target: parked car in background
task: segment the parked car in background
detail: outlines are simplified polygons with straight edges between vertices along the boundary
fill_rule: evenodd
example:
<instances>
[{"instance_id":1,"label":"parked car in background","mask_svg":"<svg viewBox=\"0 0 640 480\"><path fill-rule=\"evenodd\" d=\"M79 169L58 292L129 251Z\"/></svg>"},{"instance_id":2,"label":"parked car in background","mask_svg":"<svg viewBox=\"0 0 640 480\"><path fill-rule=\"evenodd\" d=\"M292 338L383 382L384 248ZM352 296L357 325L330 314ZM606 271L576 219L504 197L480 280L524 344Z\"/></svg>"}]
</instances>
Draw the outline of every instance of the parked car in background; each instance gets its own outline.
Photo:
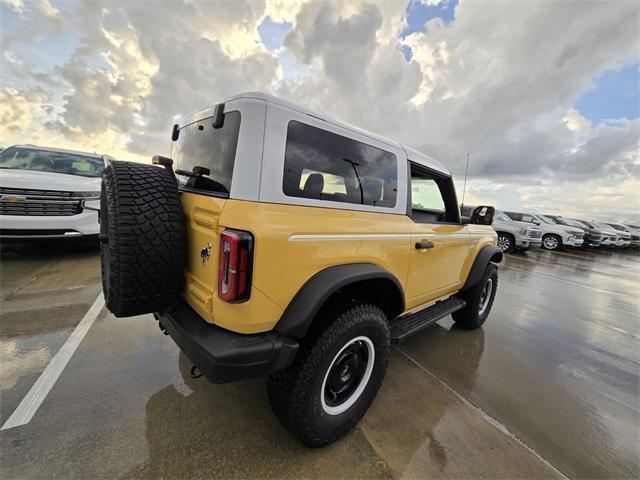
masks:
<instances>
[{"instance_id":1,"label":"parked car in background","mask_svg":"<svg viewBox=\"0 0 640 480\"><path fill-rule=\"evenodd\" d=\"M625 226L631 234L632 235L631 240L631 247L635 249L640 249L640 227L633 225L627 224L623 226Z\"/></svg>"},{"instance_id":2,"label":"parked car in background","mask_svg":"<svg viewBox=\"0 0 640 480\"><path fill-rule=\"evenodd\" d=\"M562 225L543 215L517 212L504 212L513 220L535 224L539 226L542 231L542 248L549 250L559 250L565 246L578 247L583 246L585 231L577 227Z\"/></svg>"},{"instance_id":3,"label":"parked car in background","mask_svg":"<svg viewBox=\"0 0 640 480\"><path fill-rule=\"evenodd\" d=\"M99 231L97 211L90 209L98 209L101 184L101 177L105 164L105 158L98 154L29 145L15 145L0 151L0 237L6 239L51 238L56 237L77 237L85 235L97 235Z\"/></svg>"},{"instance_id":4,"label":"parked car in background","mask_svg":"<svg viewBox=\"0 0 640 480\"><path fill-rule=\"evenodd\" d=\"M624 225L612 223L607 223L605 224L611 227L618 232L618 235L622 237L623 241L622 248L626 248L632 245L633 241L632 236L632 232L626 227Z\"/></svg>"},{"instance_id":5,"label":"parked car in background","mask_svg":"<svg viewBox=\"0 0 640 480\"><path fill-rule=\"evenodd\" d=\"M590 223L603 230L610 239L610 241L607 245L603 242L602 246L619 247L624 247L625 243L624 239L617 230L610 226L604 223L591 221Z\"/></svg>"},{"instance_id":6,"label":"parked car in background","mask_svg":"<svg viewBox=\"0 0 640 480\"><path fill-rule=\"evenodd\" d=\"M509 252L517 249L525 251L531 248L537 248L541 246L542 240L542 230L537 226L523 222L515 221L508 217L504 212L496 210L492 226L498 235L497 246L504 252Z\"/></svg>"},{"instance_id":7,"label":"parked car in background","mask_svg":"<svg viewBox=\"0 0 640 480\"><path fill-rule=\"evenodd\" d=\"M602 240L603 235L598 231L588 228L584 225L577 222L571 219L556 215L551 215L547 214L544 216L548 218L559 224L571 227L575 227L579 228L585 232L584 239L583 247L599 247Z\"/></svg>"},{"instance_id":8,"label":"parked car in background","mask_svg":"<svg viewBox=\"0 0 640 480\"><path fill-rule=\"evenodd\" d=\"M608 235L606 231L587 221L578 219L564 219L574 223L574 224L585 231L585 242L584 246L593 247L597 247L615 245L615 238L612 239L610 235Z\"/></svg>"}]
</instances>

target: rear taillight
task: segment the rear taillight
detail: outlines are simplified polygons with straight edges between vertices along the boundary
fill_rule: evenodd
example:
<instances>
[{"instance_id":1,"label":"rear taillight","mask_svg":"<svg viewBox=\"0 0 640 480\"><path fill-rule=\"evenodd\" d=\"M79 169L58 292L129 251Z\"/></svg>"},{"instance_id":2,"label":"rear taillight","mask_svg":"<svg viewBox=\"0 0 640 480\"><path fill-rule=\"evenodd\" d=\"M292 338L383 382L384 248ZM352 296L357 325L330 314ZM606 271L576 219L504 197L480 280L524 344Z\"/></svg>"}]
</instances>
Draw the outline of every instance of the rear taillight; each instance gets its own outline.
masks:
<instances>
[{"instance_id":1,"label":"rear taillight","mask_svg":"<svg viewBox=\"0 0 640 480\"><path fill-rule=\"evenodd\" d=\"M249 232L226 229L220 235L219 261L218 266L218 294L219 298L226 302L235 303L245 301L249 298L250 294L253 250L254 241L252 236Z\"/></svg>"}]
</instances>

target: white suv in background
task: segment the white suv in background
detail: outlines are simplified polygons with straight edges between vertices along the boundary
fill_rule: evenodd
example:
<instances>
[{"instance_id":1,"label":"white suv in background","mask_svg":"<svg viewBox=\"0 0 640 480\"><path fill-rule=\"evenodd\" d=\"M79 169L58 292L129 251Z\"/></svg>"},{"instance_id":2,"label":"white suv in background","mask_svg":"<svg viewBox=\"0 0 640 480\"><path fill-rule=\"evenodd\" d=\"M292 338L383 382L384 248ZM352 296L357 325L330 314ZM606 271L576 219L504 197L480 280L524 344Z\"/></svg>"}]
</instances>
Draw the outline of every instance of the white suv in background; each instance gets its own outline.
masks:
<instances>
[{"instance_id":1,"label":"white suv in background","mask_svg":"<svg viewBox=\"0 0 640 480\"><path fill-rule=\"evenodd\" d=\"M542 232L542 248L549 250L558 250L565 246L580 247L583 245L585 232L580 228L558 224L551 219L543 215L514 212L505 212L511 219L539 225Z\"/></svg>"},{"instance_id":2,"label":"white suv in background","mask_svg":"<svg viewBox=\"0 0 640 480\"><path fill-rule=\"evenodd\" d=\"M16 145L7 148L0 152L0 237L6 239L17 239L67 237L77 237L85 235L99 235L98 210L102 172L105 165L105 157L96 154L28 145Z\"/></svg>"},{"instance_id":3,"label":"white suv in background","mask_svg":"<svg viewBox=\"0 0 640 480\"><path fill-rule=\"evenodd\" d=\"M515 221L510 218L504 212L496 210L492 226L498 235L497 246L504 252L509 252L515 249L519 249L524 251L530 248L537 248L541 246L542 240L542 230L537 226L523 222Z\"/></svg>"}]
</instances>

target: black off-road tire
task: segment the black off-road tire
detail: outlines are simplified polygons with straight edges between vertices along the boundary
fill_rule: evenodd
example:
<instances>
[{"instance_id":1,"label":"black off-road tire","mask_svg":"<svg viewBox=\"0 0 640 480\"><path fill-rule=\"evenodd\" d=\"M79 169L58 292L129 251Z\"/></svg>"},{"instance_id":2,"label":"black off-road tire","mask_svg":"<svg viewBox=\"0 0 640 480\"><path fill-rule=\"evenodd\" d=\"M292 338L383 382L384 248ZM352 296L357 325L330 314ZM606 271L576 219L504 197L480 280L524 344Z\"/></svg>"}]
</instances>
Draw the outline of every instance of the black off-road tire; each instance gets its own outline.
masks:
<instances>
[{"instance_id":1,"label":"black off-road tire","mask_svg":"<svg viewBox=\"0 0 640 480\"><path fill-rule=\"evenodd\" d=\"M307 447L319 447L332 443L353 429L366 412L376 396L384 377L390 352L390 334L388 321L383 311L377 306L364 303L346 305L336 312L335 320L330 319L319 319L324 326L309 333L302 343L294 364L289 369L270 375L267 386L269 401L276 416L292 435ZM361 336L370 339L375 351L372 370L364 389L355 402L343 413L331 414L326 411L321 398L325 393L322 387L329 370L341 349L354 339Z\"/></svg>"},{"instance_id":2,"label":"black off-road tire","mask_svg":"<svg viewBox=\"0 0 640 480\"><path fill-rule=\"evenodd\" d=\"M117 317L126 317L165 310L176 299L182 284L184 264L184 221L175 176L166 169L154 166L121 161L113 161L104 169L100 202L100 243L103 290L107 308Z\"/></svg>"},{"instance_id":3,"label":"black off-road tire","mask_svg":"<svg viewBox=\"0 0 640 480\"><path fill-rule=\"evenodd\" d=\"M463 328L472 329L482 326L490 313L497 289L498 283L498 269L496 265L489 263L479 283L476 285L458 294L459 297L466 301L466 306L452 314L454 321ZM487 299L483 294L486 288L490 288Z\"/></svg>"}]
</instances>

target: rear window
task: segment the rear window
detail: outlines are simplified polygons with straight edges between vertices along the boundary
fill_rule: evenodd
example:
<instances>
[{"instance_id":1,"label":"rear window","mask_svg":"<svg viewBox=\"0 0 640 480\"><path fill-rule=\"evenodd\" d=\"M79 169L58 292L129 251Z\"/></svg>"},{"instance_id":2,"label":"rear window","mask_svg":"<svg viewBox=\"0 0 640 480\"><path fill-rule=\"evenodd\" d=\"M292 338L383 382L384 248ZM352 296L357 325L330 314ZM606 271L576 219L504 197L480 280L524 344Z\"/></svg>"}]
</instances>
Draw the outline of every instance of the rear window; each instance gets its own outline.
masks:
<instances>
[{"instance_id":1,"label":"rear window","mask_svg":"<svg viewBox=\"0 0 640 480\"><path fill-rule=\"evenodd\" d=\"M185 170L191 172L195 166L208 168L211 174L207 176L193 177L177 174L178 182L184 188L219 193L226 195L230 192L239 132L241 116L239 111L232 111L224 114L223 126L217 129L213 129L213 117L209 117L182 127L177 141L173 142L172 155L175 170Z\"/></svg>"},{"instance_id":2,"label":"rear window","mask_svg":"<svg viewBox=\"0 0 640 480\"><path fill-rule=\"evenodd\" d=\"M288 125L284 165L283 192L287 196L365 205L388 207L394 207L396 203L397 187L397 157L389 152L328 131L292 120Z\"/></svg>"}]
</instances>

